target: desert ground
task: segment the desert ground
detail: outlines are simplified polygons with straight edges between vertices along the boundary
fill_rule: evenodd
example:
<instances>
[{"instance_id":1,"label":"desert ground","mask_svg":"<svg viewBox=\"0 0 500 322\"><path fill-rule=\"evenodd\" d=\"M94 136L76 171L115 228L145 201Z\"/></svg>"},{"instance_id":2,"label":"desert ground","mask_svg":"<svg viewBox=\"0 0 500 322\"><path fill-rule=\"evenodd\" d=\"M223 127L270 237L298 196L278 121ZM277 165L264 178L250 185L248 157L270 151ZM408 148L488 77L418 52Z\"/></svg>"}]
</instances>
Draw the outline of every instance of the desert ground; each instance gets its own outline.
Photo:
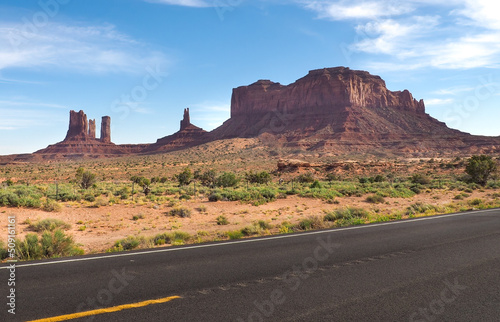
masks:
<instances>
[{"instance_id":1,"label":"desert ground","mask_svg":"<svg viewBox=\"0 0 500 322\"><path fill-rule=\"evenodd\" d=\"M0 168L3 179L2 198L17 192L21 201L17 206L4 204L0 209L0 225L7 228L9 216L15 216L17 237L20 242L29 234L41 236L45 230L62 229L85 254L143 248L205 242L362 224L500 206L500 182L494 173L485 186L467 182L464 172L467 156L444 159L422 158L355 158L347 161L339 156L311 154L292 155L296 161L291 161L250 139L239 140L212 143L187 150L152 156L138 156L126 158L64 161L57 160L40 163L24 163L4 165ZM202 175L211 170L217 176L232 172L237 183L228 187L204 185ZM96 175L92 187L83 190L77 176L79 167ZM268 173L268 181L264 183L249 182L248 173ZM178 175L187 169L194 175L188 184L180 186ZM148 179L148 195L139 183L131 183L134 176ZM45 220L54 224L49 228L39 225ZM8 233L0 234L0 241L7 242Z\"/></svg>"}]
</instances>

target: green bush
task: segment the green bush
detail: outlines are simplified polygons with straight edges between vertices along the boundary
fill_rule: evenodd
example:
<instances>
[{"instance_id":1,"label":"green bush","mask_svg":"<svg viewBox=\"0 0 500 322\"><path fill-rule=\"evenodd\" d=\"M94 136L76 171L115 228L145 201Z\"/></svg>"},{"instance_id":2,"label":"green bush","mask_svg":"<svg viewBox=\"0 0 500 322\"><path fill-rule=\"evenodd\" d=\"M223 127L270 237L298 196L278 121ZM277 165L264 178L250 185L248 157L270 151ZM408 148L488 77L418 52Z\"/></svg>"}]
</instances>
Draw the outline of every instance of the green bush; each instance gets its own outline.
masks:
<instances>
[{"instance_id":1,"label":"green bush","mask_svg":"<svg viewBox=\"0 0 500 322\"><path fill-rule=\"evenodd\" d=\"M232 231L226 232L226 235L232 240L236 239L240 239L244 237L244 234L239 230L235 231Z\"/></svg>"},{"instance_id":2,"label":"green bush","mask_svg":"<svg viewBox=\"0 0 500 322\"><path fill-rule=\"evenodd\" d=\"M217 221L217 225L228 225L229 223L228 219L225 216L221 215L222 216L218 216L216 220Z\"/></svg>"},{"instance_id":3,"label":"green bush","mask_svg":"<svg viewBox=\"0 0 500 322\"><path fill-rule=\"evenodd\" d=\"M422 174L413 174L415 175L411 176L410 180L413 184L417 184L424 185L428 184L431 182L430 178Z\"/></svg>"},{"instance_id":4,"label":"green bush","mask_svg":"<svg viewBox=\"0 0 500 322\"><path fill-rule=\"evenodd\" d=\"M64 221L57 219L48 218L46 219L40 220L34 223L29 224L29 229L38 232L48 231L52 231L56 229L70 229L71 225L64 222Z\"/></svg>"},{"instance_id":5,"label":"green bush","mask_svg":"<svg viewBox=\"0 0 500 322\"><path fill-rule=\"evenodd\" d=\"M315 181L315 180L312 173L308 172L309 173L299 175L295 180L301 183L311 183Z\"/></svg>"},{"instance_id":6,"label":"green bush","mask_svg":"<svg viewBox=\"0 0 500 322\"><path fill-rule=\"evenodd\" d=\"M49 199L47 199L45 203L42 206L42 210L46 211L47 212L58 212L62 211L62 206L56 201Z\"/></svg>"},{"instance_id":7,"label":"green bush","mask_svg":"<svg viewBox=\"0 0 500 322\"><path fill-rule=\"evenodd\" d=\"M438 210L437 209L435 206L429 204L425 204L420 202L418 202L409 206L406 211L406 215L410 216L411 217L416 215L417 214L422 214L428 211Z\"/></svg>"},{"instance_id":8,"label":"green bush","mask_svg":"<svg viewBox=\"0 0 500 322\"><path fill-rule=\"evenodd\" d=\"M187 208L183 207L177 207L171 210L170 210L169 214L172 216L177 216L182 218L186 218L191 217L191 210Z\"/></svg>"},{"instance_id":9,"label":"green bush","mask_svg":"<svg viewBox=\"0 0 500 322\"><path fill-rule=\"evenodd\" d=\"M373 194L375 195L371 195L366 198L366 202L371 203L384 203L385 201L385 199L381 196L377 194Z\"/></svg>"},{"instance_id":10,"label":"green bush","mask_svg":"<svg viewBox=\"0 0 500 322\"><path fill-rule=\"evenodd\" d=\"M24 241L18 241L16 245L16 252L20 260L32 260L46 258L81 255L84 253L82 249L76 246L72 237L70 236L66 236L63 231L58 229L52 232L48 231L45 231L40 238L35 234L26 234Z\"/></svg>"},{"instance_id":11,"label":"green bush","mask_svg":"<svg viewBox=\"0 0 500 322\"><path fill-rule=\"evenodd\" d=\"M237 185L239 181L234 173L230 172L224 172L224 173L220 175L217 179L216 184L219 187L233 187Z\"/></svg>"},{"instance_id":12,"label":"green bush","mask_svg":"<svg viewBox=\"0 0 500 322\"><path fill-rule=\"evenodd\" d=\"M315 180L310 186L311 189L321 189L322 187L319 181L317 180Z\"/></svg>"},{"instance_id":13,"label":"green bush","mask_svg":"<svg viewBox=\"0 0 500 322\"><path fill-rule=\"evenodd\" d=\"M483 155L474 155L467 162L465 171L470 177L473 182L478 184L482 186L485 186L492 173L496 171L497 167L496 163L491 156Z\"/></svg>"},{"instance_id":14,"label":"green bush","mask_svg":"<svg viewBox=\"0 0 500 322\"><path fill-rule=\"evenodd\" d=\"M115 242L114 247L115 251L127 250L131 250L136 248L140 246L143 241L143 239L139 237L131 236L127 237L127 238L119 240Z\"/></svg>"},{"instance_id":15,"label":"green bush","mask_svg":"<svg viewBox=\"0 0 500 322\"><path fill-rule=\"evenodd\" d=\"M190 168L185 168L180 174L176 175L176 178L179 184L179 186L185 186L190 184L193 177L193 175Z\"/></svg>"},{"instance_id":16,"label":"green bush","mask_svg":"<svg viewBox=\"0 0 500 322\"><path fill-rule=\"evenodd\" d=\"M264 171L256 173L250 172L245 174L245 177L248 182L252 183L263 184L267 184L272 180L271 176L268 172Z\"/></svg>"},{"instance_id":17,"label":"green bush","mask_svg":"<svg viewBox=\"0 0 500 322\"><path fill-rule=\"evenodd\" d=\"M213 193L209 195L208 200L211 202L215 202L223 200L223 198L221 194L217 193Z\"/></svg>"},{"instance_id":18,"label":"green bush","mask_svg":"<svg viewBox=\"0 0 500 322\"><path fill-rule=\"evenodd\" d=\"M307 230L323 228L323 222L321 218L319 217L310 217L302 220L298 223L298 227L302 230Z\"/></svg>"}]
</instances>

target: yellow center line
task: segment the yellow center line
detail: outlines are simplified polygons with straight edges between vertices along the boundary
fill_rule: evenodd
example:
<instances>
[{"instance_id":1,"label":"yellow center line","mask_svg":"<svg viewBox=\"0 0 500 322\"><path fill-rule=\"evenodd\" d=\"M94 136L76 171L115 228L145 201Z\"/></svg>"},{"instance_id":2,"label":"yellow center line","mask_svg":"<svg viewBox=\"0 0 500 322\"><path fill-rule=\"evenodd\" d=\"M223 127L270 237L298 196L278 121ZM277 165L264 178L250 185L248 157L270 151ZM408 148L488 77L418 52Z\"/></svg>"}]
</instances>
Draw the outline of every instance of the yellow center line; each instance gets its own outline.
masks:
<instances>
[{"instance_id":1,"label":"yellow center line","mask_svg":"<svg viewBox=\"0 0 500 322\"><path fill-rule=\"evenodd\" d=\"M41 319L37 320L29 321L27 322L49 322L64 321L84 317L102 314L116 312L127 309L138 308L148 306L148 305L165 303L177 299L182 298L178 296L172 296L155 300L150 300L136 303L128 304L106 308L82 312L54 317Z\"/></svg>"}]
</instances>

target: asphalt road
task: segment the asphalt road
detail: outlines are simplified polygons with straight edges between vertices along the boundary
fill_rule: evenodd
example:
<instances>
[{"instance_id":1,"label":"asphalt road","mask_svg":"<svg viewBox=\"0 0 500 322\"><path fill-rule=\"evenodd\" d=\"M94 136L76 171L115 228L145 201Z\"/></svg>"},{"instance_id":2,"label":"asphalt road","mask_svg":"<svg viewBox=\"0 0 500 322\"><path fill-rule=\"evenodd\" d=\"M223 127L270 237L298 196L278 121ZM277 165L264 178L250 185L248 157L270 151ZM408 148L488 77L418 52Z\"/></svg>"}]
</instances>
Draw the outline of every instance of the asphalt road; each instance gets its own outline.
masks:
<instances>
[{"instance_id":1,"label":"asphalt road","mask_svg":"<svg viewBox=\"0 0 500 322\"><path fill-rule=\"evenodd\" d=\"M73 321L500 321L500 210L488 210L341 229L230 242L172 248L152 251L105 255L43 262L18 263L16 270L16 315L7 314L8 306L3 304L0 321L23 321L40 319L158 299L166 299L164 303L150 305L76 319ZM0 269L2 299L7 300L9 272L4 263Z\"/></svg>"}]
</instances>

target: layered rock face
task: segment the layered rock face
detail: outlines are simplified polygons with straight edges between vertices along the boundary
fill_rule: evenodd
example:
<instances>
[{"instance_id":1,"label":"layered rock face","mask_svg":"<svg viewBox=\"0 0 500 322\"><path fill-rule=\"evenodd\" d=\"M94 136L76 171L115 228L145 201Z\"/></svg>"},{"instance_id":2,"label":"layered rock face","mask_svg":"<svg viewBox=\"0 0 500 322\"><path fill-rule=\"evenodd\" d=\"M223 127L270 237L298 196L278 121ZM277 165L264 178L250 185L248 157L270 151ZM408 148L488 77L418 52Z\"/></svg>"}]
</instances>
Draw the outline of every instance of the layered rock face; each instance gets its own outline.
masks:
<instances>
[{"instance_id":1,"label":"layered rock face","mask_svg":"<svg viewBox=\"0 0 500 322\"><path fill-rule=\"evenodd\" d=\"M248 86L239 87L233 90L231 105L231 118L209 134L212 140L242 137L262 136L280 146L300 149L333 151L343 153L383 150L399 153L423 153L471 151L475 146L484 151L496 151L499 147L500 141L496 138L478 137L450 129L443 123L426 114L423 100L417 101L408 90L400 91L389 91L382 79L367 72L351 70L344 67L338 67L310 71L306 76L287 86L267 80L261 80Z\"/></svg>"},{"instance_id":2,"label":"layered rock face","mask_svg":"<svg viewBox=\"0 0 500 322\"><path fill-rule=\"evenodd\" d=\"M330 113L348 107L384 108L389 107L400 109L420 114L425 114L425 106L423 100L417 101L408 90L393 92L388 90L385 83L379 76L375 76L363 71L355 71L342 67L311 70L308 75L287 86L267 80L261 80L248 86L239 87L233 90L231 105L231 117L237 117L241 115L264 113L275 110L285 110L290 113L299 110L307 109L310 113Z\"/></svg>"},{"instance_id":3,"label":"layered rock face","mask_svg":"<svg viewBox=\"0 0 500 322\"><path fill-rule=\"evenodd\" d=\"M90 121L89 119L89 134L88 134L90 139L95 139L96 137L96 126L95 119L91 119Z\"/></svg>"},{"instance_id":4,"label":"layered rock face","mask_svg":"<svg viewBox=\"0 0 500 322\"><path fill-rule=\"evenodd\" d=\"M111 143L111 131L110 127L111 123L111 118L108 116L104 116L102 117L101 128L101 132L100 141L104 143Z\"/></svg>"},{"instance_id":5,"label":"layered rock face","mask_svg":"<svg viewBox=\"0 0 500 322\"><path fill-rule=\"evenodd\" d=\"M88 126L87 115L81 110L78 112L71 110L70 113L70 122L68 131L66 137L63 141L74 140L84 140L88 138Z\"/></svg>"}]
</instances>

